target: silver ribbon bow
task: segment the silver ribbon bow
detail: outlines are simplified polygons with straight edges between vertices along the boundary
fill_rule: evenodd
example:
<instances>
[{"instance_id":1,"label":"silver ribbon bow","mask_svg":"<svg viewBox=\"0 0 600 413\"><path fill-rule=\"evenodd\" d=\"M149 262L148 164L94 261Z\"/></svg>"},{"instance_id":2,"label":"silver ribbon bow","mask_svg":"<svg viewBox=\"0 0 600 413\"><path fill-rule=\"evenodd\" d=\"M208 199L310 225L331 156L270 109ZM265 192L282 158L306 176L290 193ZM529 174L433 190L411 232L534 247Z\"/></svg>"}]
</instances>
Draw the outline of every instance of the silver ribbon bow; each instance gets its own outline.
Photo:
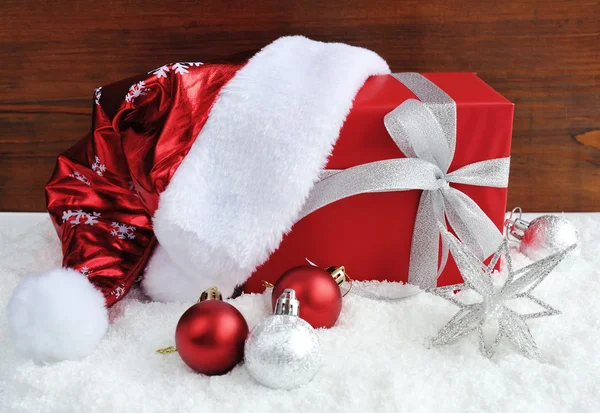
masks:
<instances>
[{"instance_id":1,"label":"silver ribbon bow","mask_svg":"<svg viewBox=\"0 0 600 413\"><path fill-rule=\"evenodd\" d=\"M508 181L510 158L500 158L473 163L449 173L448 169L453 159L456 143L456 103L436 85L418 73L401 73L391 75L414 93L420 100L408 99L384 117L384 123L391 137L407 158L392 159L369 163L342 170L327 170L312 190L298 220L324 206L350 196L367 193L413 190L418 189L423 190L418 208L412 240L408 282L424 289L435 287L437 279L445 267L448 255L448 247L443 238L441 260L438 266L440 237L438 222L446 227L446 219L460 240L483 260L493 253L502 240L502 234L475 202L463 192L448 185L452 183L493 187L507 187Z\"/></svg>"}]
</instances>

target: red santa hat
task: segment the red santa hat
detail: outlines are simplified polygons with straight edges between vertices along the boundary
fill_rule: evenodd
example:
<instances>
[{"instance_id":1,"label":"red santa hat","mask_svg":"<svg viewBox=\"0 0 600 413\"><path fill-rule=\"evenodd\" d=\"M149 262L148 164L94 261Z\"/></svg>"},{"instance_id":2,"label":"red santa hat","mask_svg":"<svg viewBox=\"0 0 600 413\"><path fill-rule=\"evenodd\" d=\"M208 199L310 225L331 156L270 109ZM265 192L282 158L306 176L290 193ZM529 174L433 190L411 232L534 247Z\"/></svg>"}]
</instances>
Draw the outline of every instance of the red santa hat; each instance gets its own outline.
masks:
<instances>
[{"instance_id":1,"label":"red santa hat","mask_svg":"<svg viewBox=\"0 0 600 413\"><path fill-rule=\"evenodd\" d=\"M279 245L284 234L291 229L311 189L325 165L358 90L369 76L390 73L386 62L369 50L336 43L320 43L299 36L280 38L243 63L180 63L165 65L145 75L96 89L92 133L59 157L53 177L46 187L47 206L63 246L63 268L25 278L15 291L8 308L9 324L15 346L34 360L49 361L80 358L90 353L105 333L108 325L107 308L123 297L141 274L145 277L144 286L150 297L163 300L189 299L198 295L200 288L215 285L228 295L246 279Z\"/></svg>"}]
</instances>

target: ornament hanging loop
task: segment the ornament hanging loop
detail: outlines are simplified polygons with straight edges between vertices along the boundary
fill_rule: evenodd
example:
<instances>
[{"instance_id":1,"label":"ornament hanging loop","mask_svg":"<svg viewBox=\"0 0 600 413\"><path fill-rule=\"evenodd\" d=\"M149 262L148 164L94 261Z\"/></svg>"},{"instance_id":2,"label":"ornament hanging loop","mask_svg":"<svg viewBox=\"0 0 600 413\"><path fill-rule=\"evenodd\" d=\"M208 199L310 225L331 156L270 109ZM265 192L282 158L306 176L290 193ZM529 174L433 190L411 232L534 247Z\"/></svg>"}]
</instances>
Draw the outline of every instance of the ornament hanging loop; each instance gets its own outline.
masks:
<instances>
[{"instance_id":1,"label":"ornament hanging loop","mask_svg":"<svg viewBox=\"0 0 600 413\"><path fill-rule=\"evenodd\" d=\"M177 352L177 348L174 346L168 346L170 347L163 348L156 350L156 353L161 354L170 354L176 352Z\"/></svg>"},{"instance_id":2,"label":"ornament hanging loop","mask_svg":"<svg viewBox=\"0 0 600 413\"><path fill-rule=\"evenodd\" d=\"M521 207L515 207L511 212L509 218L505 220L504 225L506 229L506 237L509 239L522 240L525 232L529 227L530 223L522 219L522 211ZM518 212L518 216L513 221L513 216Z\"/></svg>"}]
</instances>

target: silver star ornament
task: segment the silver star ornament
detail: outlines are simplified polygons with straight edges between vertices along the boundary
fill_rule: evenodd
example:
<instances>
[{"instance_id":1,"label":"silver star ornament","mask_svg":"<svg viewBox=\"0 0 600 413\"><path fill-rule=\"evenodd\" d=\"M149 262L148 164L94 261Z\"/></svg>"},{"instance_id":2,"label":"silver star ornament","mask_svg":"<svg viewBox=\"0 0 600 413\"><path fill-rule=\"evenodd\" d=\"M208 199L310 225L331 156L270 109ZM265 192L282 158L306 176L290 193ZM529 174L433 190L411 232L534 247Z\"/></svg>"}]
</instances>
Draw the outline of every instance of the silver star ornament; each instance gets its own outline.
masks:
<instances>
[{"instance_id":1,"label":"silver star ornament","mask_svg":"<svg viewBox=\"0 0 600 413\"><path fill-rule=\"evenodd\" d=\"M505 238L487 266L479 259L463 244L443 227L441 227L442 236L447 244L463 277L464 284L460 284L430 289L428 291L445 299L458 306L460 310L452 318L439 332L432 342L434 346L450 344L476 330L479 338L479 348L482 354L488 358L492 357L502 337L506 337L522 354L530 358L541 360L541 354L525 320L559 314L561 312L530 294L545 278L577 245L575 244L559 252L517 270L513 269L508 243ZM526 299L541 307L541 311L523 314L509 307L506 302ZM500 256L504 256L507 274L505 281L499 286L494 285L491 275ZM457 299L456 290L472 290L482 298L470 303L466 303ZM487 341L485 336L491 332L492 339Z\"/></svg>"}]
</instances>

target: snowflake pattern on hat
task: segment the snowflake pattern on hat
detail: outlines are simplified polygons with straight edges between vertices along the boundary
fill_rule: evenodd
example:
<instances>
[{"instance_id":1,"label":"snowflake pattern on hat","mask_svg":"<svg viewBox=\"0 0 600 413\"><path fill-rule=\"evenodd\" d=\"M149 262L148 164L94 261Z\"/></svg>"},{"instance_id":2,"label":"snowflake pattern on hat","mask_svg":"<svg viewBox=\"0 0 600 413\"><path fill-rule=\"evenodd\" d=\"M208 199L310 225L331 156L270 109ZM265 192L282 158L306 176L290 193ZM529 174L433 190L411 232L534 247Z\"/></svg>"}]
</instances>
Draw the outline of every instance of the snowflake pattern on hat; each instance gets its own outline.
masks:
<instances>
[{"instance_id":1,"label":"snowflake pattern on hat","mask_svg":"<svg viewBox=\"0 0 600 413\"><path fill-rule=\"evenodd\" d=\"M111 296L115 296L117 299L121 297L121 296L125 294L125 283L122 283L113 290L110 293Z\"/></svg>"},{"instance_id":2,"label":"snowflake pattern on hat","mask_svg":"<svg viewBox=\"0 0 600 413\"><path fill-rule=\"evenodd\" d=\"M128 102L133 103L134 101L137 97L145 95L149 88L147 88L144 81L140 81L130 86L128 93L125 97L125 101Z\"/></svg>"},{"instance_id":3,"label":"snowflake pattern on hat","mask_svg":"<svg viewBox=\"0 0 600 413\"><path fill-rule=\"evenodd\" d=\"M81 224L88 225L92 226L98 223L98 219L101 215L101 213L95 212L88 213L80 209L81 210L71 211L72 210L63 211L62 218L63 222L67 222L74 226Z\"/></svg>"},{"instance_id":4,"label":"snowflake pattern on hat","mask_svg":"<svg viewBox=\"0 0 600 413\"><path fill-rule=\"evenodd\" d=\"M75 170L73 170L72 174L68 175L71 177L78 180L88 186L91 186L91 184L89 180L82 174L79 172Z\"/></svg>"},{"instance_id":5,"label":"snowflake pattern on hat","mask_svg":"<svg viewBox=\"0 0 600 413\"><path fill-rule=\"evenodd\" d=\"M178 63L164 65L152 71L148 72L148 74L153 74L157 76L157 78L167 78L169 72L173 72L182 76L188 74L190 67L198 67L202 65L202 62L176 62Z\"/></svg>"},{"instance_id":6,"label":"snowflake pattern on hat","mask_svg":"<svg viewBox=\"0 0 600 413\"><path fill-rule=\"evenodd\" d=\"M95 156L95 163L91 165L92 170L96 172L99 176L103 176L103 175L106 170L106 166L103 164L98 156Z\"/></svg>"},{"instance_id":7,"label":"snowflake pattern on hat","mask_svg":"<svg viewBox=\"0 0 600 413\"><path fill-rule=\"evenodd\" d=\"M165 78L167 77L167 73L171 70L170 69L169 65L164 65L162 66L147 73L156 75L159 79L161 78Z\"/></svg>"},{"instance_id":8,"label":"snowflake pattern on hat","mask_svg":"<svg viewBox=\"0 0 600 413\"><path fill-rule=\"evenodd\" d=\"M78 272L79 272L84 276L86 277L94 271L90 270L87 266L82 266Z\"/></svg>"},{"instance_id":9,"label":"snowflake pattern on hat","mask_svg":"<svg viewBox=\"0 0 600 413\"><path fill-rule=\"evenodd\" d=\"M117 222L112 222L112 226L111 235L119 238L120 239L131 239L129 240L135 239L135 232L136 228L128 225Z\"/></svg>"},{"instance_id":10,"label":"snowflake pattern on hat","mask_svg":"<svg viewBox=\"0 0 600 413\"><path fill-rule=\"evenodd\" d=\"M96 105L100 105L100 101L102 92L102 87L99 87L95 89L95 94L94 98L95 102Z\"/></svg>"}]
</instances>

